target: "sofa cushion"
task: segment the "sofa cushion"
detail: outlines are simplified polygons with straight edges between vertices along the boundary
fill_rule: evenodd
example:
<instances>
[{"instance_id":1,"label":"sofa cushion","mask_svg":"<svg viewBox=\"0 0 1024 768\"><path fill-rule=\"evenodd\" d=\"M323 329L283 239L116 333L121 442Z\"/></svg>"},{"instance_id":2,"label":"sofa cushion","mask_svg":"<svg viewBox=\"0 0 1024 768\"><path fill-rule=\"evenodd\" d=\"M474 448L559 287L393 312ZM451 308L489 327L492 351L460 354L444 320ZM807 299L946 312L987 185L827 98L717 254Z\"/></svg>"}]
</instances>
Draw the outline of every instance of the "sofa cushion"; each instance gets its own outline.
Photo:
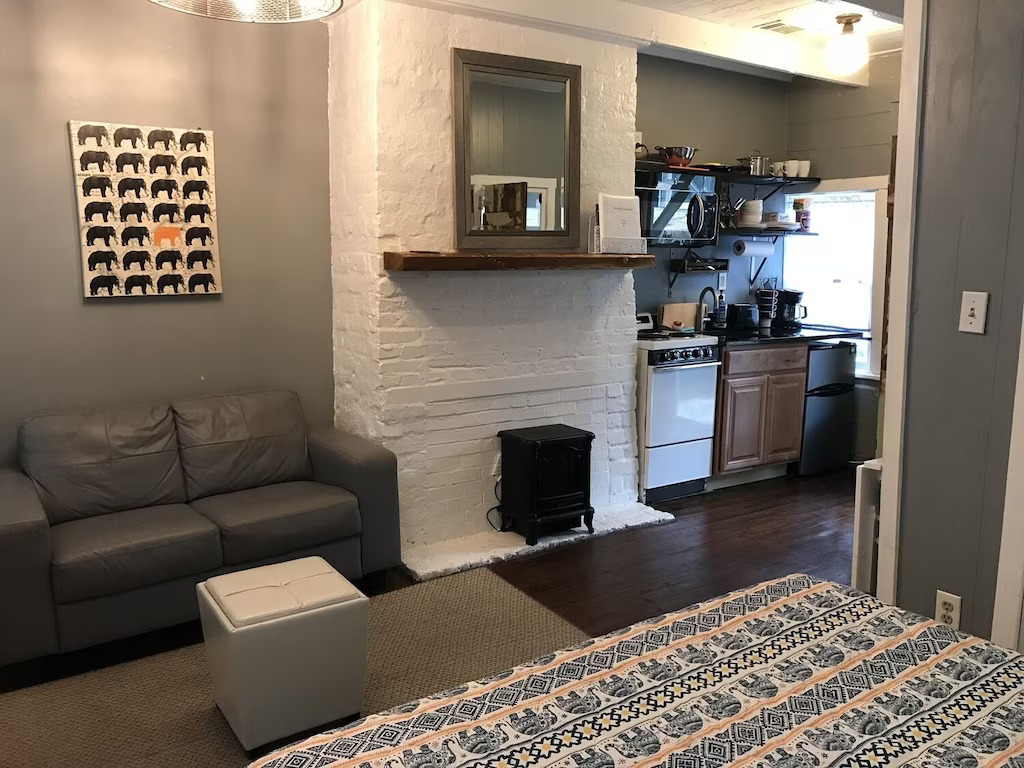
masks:
<instances>
[{"instance_id":1,"label":"sofa cushion","mask_svg":"<svg viewBox=\"0 0 1024 768\"><path fill-rule=\"evenodd\" d=\"M185 501L185 488L174 423L169 404L164 403L110 409L101 411L40 416L26 420L19 429L19 455L22 468L34 481L51 525L100 514Z\"/></svg>"},{"instance_id":2,"label":"sofa cushion","mask_svg":"<svg viewBox=\"0 0 1024 768\"><path fill-rule=\"evenodd\" d=\"M63 604L126 591L216 569L223 565L217 527L186 504L174 504L124 511L60 524L51 528L53 586L56 602Z\"/></svg>"},{"instance_id":3,"label":"sofa cushion","mask_svg":"<svg viewBox=\"0 0 1024 768\"><path fill-rule=\"evenodd\" d=\"M346 538L359 534L361 527L356 496L341 488L308 481L300 481L271 485L204 498L191 502L192 507L215 524L220 529L224 563L229 565L244 563Z\"/></svg>"},{"instance_id":4,"label":"sofa cushion","mask_svg":"<svg viewBox=\"0 0 1024 768\"><path fill-rule=\"evenodd\" d=\"M293 391L269 391L199 398L172 402L189 500L277 483L310 479L311 471L307 452L305 419L298 397Z\"/></svg>"}]
</instances>

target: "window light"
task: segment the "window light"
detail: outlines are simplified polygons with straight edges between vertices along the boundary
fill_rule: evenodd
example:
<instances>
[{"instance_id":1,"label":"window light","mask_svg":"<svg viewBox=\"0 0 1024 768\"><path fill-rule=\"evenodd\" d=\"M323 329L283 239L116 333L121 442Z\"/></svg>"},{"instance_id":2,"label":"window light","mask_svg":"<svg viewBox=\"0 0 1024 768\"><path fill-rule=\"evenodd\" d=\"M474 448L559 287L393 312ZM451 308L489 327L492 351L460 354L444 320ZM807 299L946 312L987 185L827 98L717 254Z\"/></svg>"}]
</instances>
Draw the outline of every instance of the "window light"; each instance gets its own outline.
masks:
<instances>
[{"instance_id":1,"label":"window light","mask_svg":"<svg viewBox=\"0 0 1024 768\"><path fill-rule=\"evenodd\" d=\"M869 46L865 37L855 31L854 25L862 19L862 14L844 14L836 17L836 21L843 26L841 34L829 40L824 51L825 63L828 69L835 74L843 76L850 75L860 70L867 64L869 56Z\"/></svg>"}]
</instances>

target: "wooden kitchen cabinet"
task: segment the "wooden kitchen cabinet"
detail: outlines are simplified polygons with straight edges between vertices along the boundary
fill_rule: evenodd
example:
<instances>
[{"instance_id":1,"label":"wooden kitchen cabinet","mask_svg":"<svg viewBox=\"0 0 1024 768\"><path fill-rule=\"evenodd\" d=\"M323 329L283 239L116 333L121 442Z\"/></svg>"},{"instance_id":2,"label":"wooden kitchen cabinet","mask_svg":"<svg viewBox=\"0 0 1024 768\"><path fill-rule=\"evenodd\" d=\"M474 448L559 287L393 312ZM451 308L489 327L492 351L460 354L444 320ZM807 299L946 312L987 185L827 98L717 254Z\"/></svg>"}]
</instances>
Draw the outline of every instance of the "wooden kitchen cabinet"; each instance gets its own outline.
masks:
<instances>
[{"instance_id":1,"label":"wooden kitchen cabinet","mask_svg":"<svg viewBox=\"0 0 1024 768\"><path fill-rule=\"evenodd\" d=\"M764 421L768 388L768 376L761 375L749 377L731 377L723 380L721 401L722 406L720 438L719 472L731 471L759 466L763 463L763 438L761 425Z\"/></svg>"},{"instance_id":2,"label":"wooden kitchen cabinet","mask_svg":"<svg viewBox=\"0 0 1024 768\"><path fill-rule=\"evenodd\" d=\"M731 350L726 348L723 364L715 440L715 473L722 473L799 460L801 452L807 358L807 346L801 345Z\"/></svg>"},{"instance_id":3,"label":"wooden kitchen cabinet","mask_svg":"<svg viewBox=\"0 0 1024 768\"><path fill-rule=\"evenodd\" d=\"M763 463L770 464L794 461L800 458L802 441L806 372L802 371L797 373L774 374L767 377L767 399L764 434Z\"/></svg>"}]
</instances>

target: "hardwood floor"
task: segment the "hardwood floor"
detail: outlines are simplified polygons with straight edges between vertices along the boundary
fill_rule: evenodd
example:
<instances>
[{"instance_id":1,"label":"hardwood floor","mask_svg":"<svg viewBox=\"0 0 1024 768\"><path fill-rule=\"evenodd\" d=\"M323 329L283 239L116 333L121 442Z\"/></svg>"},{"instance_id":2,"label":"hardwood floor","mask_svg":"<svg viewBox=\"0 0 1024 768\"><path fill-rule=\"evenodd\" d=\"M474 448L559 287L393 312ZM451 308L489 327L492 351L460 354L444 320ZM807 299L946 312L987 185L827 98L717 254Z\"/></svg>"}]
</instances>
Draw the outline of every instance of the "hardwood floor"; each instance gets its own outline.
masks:
<instances>
[{"instance_id":1,"label":"hardwood floor","mask_svg":"<svg viewBox=\"0 0 1024 768\"><path fill-rule=\"evenodd\" d=\"M591 635L597 635L761 581L801 572L848 584L851 566L854 498L854 474L845 472L810 478L788 477L727 489L657 506L678 516L670 524L621 532L491 566L491 570Z\"/></svg>"}]
</instances>

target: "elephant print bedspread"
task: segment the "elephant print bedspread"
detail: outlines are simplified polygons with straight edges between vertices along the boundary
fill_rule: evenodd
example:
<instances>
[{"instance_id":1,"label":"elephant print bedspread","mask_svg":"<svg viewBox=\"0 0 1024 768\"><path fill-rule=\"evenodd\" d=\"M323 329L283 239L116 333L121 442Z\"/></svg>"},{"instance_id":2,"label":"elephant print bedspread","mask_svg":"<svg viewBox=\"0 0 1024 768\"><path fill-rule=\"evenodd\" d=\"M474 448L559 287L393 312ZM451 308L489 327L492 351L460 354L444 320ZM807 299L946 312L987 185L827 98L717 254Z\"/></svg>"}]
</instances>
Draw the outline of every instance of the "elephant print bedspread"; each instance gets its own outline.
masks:
<instances>
[{"instance_id":1,"label":"elephant print bedspread","mask_svg":"<svg viewBox=\"0 0 1024 768\"><path fill-rule=\"evenodd\" d=\"M841 768L895 766L922 768L1024 767L1024 662L1020 655L894 607L848 587L797 574L658 617L482 680L373 716L268 755L251 768L707 768L730 765L754 768Z\"/></svg>"},{"instance_id":2,"label":"elephant print bedspread","mask_svg":"<svg viewBox=\"0 0 1024 768\"><path fill-rule=\"evenodd\" d=\"M81 239L84 294L87 298L161 295L172 296L222 293L217 215L213 131L202 129L179 129L74 121L69 123Z\"/></svg>"}]
</instances>

